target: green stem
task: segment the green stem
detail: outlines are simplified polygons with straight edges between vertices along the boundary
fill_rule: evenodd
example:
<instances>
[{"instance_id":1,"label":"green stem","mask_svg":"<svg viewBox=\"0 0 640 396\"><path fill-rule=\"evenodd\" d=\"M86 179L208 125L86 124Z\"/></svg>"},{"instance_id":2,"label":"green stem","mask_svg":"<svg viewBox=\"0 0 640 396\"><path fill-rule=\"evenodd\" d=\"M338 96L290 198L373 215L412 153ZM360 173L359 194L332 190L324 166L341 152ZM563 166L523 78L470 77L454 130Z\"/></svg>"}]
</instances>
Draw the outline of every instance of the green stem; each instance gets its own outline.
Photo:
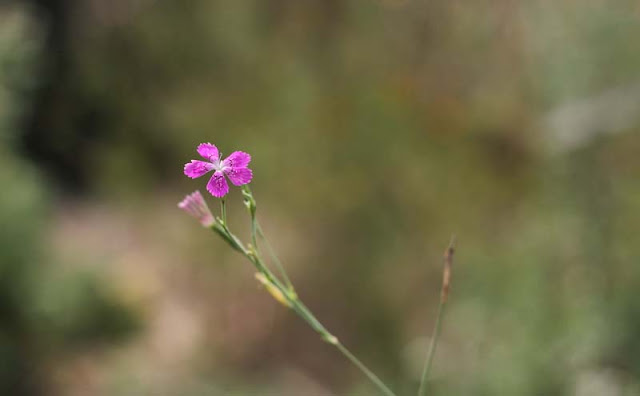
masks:
<instances>
[{"instance_id":1,"label":"green stem","mask_svg":"<svg viewBox=\"0 0 640 396\"><path fill-rule=\"evenodd\" d=\"M428 377L430 372L435 354L436 348L441 326L441 320L443 315L444 307L446 303L445 299L441 299L438 308L438 310L432 338L430 344L422 375L420 386L418 392L418 396L426 396L426 386L428 381Z\"/></svg>"},{"instance_id":2,"label":"green stem","mask_svg":"<svg viewBox=\"0 0 640 396\"><path fill-rule=\"evenodd\" d=\"M313 329L320 335L323 340L333 345L366 375L379 389L385 396L396 396L381 380L358 359L345 347L328 331L302 302L295 293L292 293L293 288L290 289L282 284L265 264L257 253L253 254L250 250L245 249L243 245L233 233L225 226L223 231L227 240L236 242L237 246L236 250L242 253L256 268L260 272L276 287L277 287L290 304L292 309ZM219 234L222 231L214 227Z\"/></svg>"},{"instance_id":3,"label":"green stem","mask_svg":"<svg viewBox=\"0 0 640 396\"><path fill-rule=\"evenodd\" d=\"M251 222L251 233L252 243L254 246L256 250L256 252L258 252L257 235L258 231L257 230L257 221L254 214L252 217Z\"/></svg>"},{"instance_id":4,"label":"green stem","mask_svg":"<svg viewBox=\"0 0 640 396\"><path fill-rule=\"evenodd\" d=\"M293 284L287 274L282 263L277 256L272 246L264 234L260 224L256 219L255 223L257 232L260 237L264 242L267 248L267 250L271 259L275 264L282 277L288 288L292 291L294 290Z\"/></svg>"},{"instance_id":5,"label":"green stem","mask_svg":"<svg viewBox=\"0 0 640 396\"><path fill-rule=\"evenodd\" d=\"M328 340L335 338L319 321L305 305L297 296L294 298L290 299L296 312L315 330L320 334L323 339Z\"/></svg>"},{"instance_id":6,"label":"green stem","mask_svg":"<svg viewBox=\"0 0 640 396\"><path fill-rule=\"evenodd\" d=\"M384 395L389 396L395 396L395 394L385 385L383 381L370 370L341 343L325 328L302 302L299 298L293 298L287 297L292 304L292 307L296 313L306 321L312 328L318 332L322 339L328 343L334 346L357 367L373 382Z\"/></svg>"},{"instance_id":7,"label":"green stem","mask_svg":"<svg viewBox=\"0 0 640 396\"><path fill-rule=\"evenodd\" d=\"M436 351L437 343L441 327L441 323L444 309L448 298L451 281L451 275L456 238L453 234L448 246L444 253L443 259L444 263L442 283L437 315L433 333L423 371L421 381L418 392L418 396L426 396L426 387L428 380L434 357Z\"/></svg>"},{"instance_id":8,"label":"green stem","mask_svg":"<svg viewBox=\"0 0 640 396\"><path fill-rule=\"evenodd\" d=\"M238 240L235 236L231 235L226 227L219 222L221 221L216 221L210 228L225 240L233 249L238 251L241 253L246 254L246 250L241 241Z\"/></svg>"},{"instance_id":9,"label":"green stem","mask_svg":"<svg viewBox=\"0 0 640 396\"><path fill-rule=\"evenodd\" d=\"M256 215L257 208L257 204L249 186L245 184L242 188L243 199L251 218L251 231L252 243L255 249L256 254L260 255L257 240L258 235L266 245L271 259L275 264L290 293L295 294L294 288L281 262L276 255L271 245L265 236L260 225Z\"/></svg>"},{"instance_id":10,"label":"green stem","mask_svg":"<svg viewBox=\"0 0 640 396\"><path fill-rule=\"evenodd\" d=\"M226 198L222 197L224 198L221 198L221 213L223 225L226 229L227 225L227 221L226 204Z\"/></svg>"},{"instance_id":11,"label":"green stem","mask_svg":"<svg viewBox=\"0 0 640 396\"><path fill-rule=\"evenodd\" d=\"M386 385L357 358L342 344L339 342L334 344L338 350L354 364L379 388L381 392L387 396L396 396Z\"/></svg>"}]
</instances>

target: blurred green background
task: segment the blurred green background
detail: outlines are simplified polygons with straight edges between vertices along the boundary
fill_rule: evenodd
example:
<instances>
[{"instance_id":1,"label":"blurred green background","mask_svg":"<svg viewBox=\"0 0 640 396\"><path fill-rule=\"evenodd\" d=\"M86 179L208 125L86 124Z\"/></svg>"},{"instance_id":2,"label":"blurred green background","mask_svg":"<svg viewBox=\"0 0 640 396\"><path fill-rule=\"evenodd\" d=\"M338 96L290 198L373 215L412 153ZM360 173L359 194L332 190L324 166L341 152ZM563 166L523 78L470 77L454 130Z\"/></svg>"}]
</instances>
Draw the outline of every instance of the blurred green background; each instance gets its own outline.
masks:
<instances>
[{"instance_id":1,"label":"blurred green background","mask_svg":"<svg viewBox=\"0 0 640 396\"><path fill-rule=\"evenodd\" d=\"M435 315L441 276L441 255L452 233L459 236L452 291L431 382L432 395L529 395L640 396L640 24L640 5L634 0L586 1L318 0L159 1L155 0L35 0L0 2L0 395L371 395L376 393L359 371L257 285L248 263L175 207L185 194L205 187L206 179L189 180L181 172L200 142L214 142L225 154L238 149L252 153L253 187L263 225L307 305L350 348L401 395L415 394ZM230 193L231 225L244 237L249 229L238 190Z\"/></svg>"}]
</instances>

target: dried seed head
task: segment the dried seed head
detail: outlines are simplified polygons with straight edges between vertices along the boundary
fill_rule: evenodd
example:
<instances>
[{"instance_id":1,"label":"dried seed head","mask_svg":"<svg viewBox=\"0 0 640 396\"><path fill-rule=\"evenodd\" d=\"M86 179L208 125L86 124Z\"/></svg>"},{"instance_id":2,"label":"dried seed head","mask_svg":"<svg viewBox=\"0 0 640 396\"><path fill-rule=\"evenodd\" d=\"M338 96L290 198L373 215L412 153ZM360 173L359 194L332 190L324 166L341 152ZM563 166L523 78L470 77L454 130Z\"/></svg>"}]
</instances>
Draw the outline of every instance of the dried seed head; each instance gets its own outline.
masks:
<instances>
[{"instance_id":1,"label":"dried seed head","mask_svg":"<svg viewBox=\"0 0 640 396\"><path fill-rule=\"evenodd\" d=\"M444 256L443 282L442 284L441 301L444 303L446 303L449 294L451 279L451 269L453 261L453 257L455 250L455 236L453 236L451 240L449 245L445 251Z\"/></svg>"}]
</instances>

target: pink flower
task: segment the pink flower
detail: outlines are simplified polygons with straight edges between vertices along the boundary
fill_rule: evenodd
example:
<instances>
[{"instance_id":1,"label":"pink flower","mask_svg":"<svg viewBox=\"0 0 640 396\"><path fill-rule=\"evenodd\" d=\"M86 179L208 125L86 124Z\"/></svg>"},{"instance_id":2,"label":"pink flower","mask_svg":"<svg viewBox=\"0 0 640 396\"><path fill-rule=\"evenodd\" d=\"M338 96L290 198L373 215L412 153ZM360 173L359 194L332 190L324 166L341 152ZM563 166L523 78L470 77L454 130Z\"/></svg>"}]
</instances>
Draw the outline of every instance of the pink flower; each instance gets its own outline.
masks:
<instances>
[{"instance_id":1,"label":"pink flower","mask_svg":"<svg viewBox=\"0 0 640 396\"><path fill-rule=\"evenodd\" d=\"M250 155L244 152L238 151L233 152L225 160L220 160L219 152L216 146L210 143L202 143L197 147L198 154L208 161L192 160L184 166L184 174L191 178L198 178L213 170L214 172L206 187L211 194L216 197L223 197L228 193L229 189L226 179L227 177L233 185L240 186L249 183L252 179L252 171L247 167L251 159Z\"/></svg>"},{"instance_id":2,"label":"pink flower","mask_svg":"<svg viewBox=\"0 0 640 396\"><path fill-rule=\"evenodd\" d=\"M213 216L199 191L196 191L191 194L186 196L178 205L178 207L197 219L198 219L201 224L206 227L209 227L213 225L215 221Z\"/></svg>"}]
</instances>

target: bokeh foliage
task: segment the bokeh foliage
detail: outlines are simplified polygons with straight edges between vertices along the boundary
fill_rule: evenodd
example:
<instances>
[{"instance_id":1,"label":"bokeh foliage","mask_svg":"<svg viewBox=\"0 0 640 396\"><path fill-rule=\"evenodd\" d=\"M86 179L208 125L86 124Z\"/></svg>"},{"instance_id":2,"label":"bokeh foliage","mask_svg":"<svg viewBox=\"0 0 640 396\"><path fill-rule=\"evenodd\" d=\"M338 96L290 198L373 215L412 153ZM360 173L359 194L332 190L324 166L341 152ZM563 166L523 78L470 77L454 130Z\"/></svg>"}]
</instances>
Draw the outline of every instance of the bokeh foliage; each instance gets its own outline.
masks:
<instances>
[{"instance_id":1,"label":"bokeh foliage","mask_svg":"<svg viewBox=\"0 0 640 396\"><path fill-rule=\"evenodd\" d=\"M0 9L0 180L4 192L0 196L0 321L0 394L29 395L50 394L48 368L56 357L89 345L93 348L100 343L121 340L139 326L139 321L132 311L105 286L99 273L92 271L65 270L51 253L52 249L45 242L53 205L59 198L52 197L51 188L34 164L15 154L17 127L27 108L25 104L37 83L36 78L40 52L41 34L29 12L24 7L9 7Z\"/></svg>"},{"instance_id":2,"label":"bokeh foliage","mask_svg":"<svg viewBox=\"0 0 640 396\"><path fill-rule=\"evenodd\" d=\"M238 148L253 153L254 190L268 234L282 253L306 301L336 334L403 394L412 392L418 378L424 337L434 315L440 277L439 256L453 231L461 242L454 273L453 297L436 366L434 389L438 394L587 395L585 389L607 389L600 394L633 395L640 386L638 302L634 295L639 285L637 226L640 220L639 129L640 52L634 38L640 34L640 10L635 1L510 1L478 2L398 0L257 1L151 1L85 2L33 0L32 14L42 33L41 56L17 70L32 70L33 84L17 109L22 115L10 124L17 139L9 147L26 154L32 165L14 165L23 173L44 175L44 181L34 181L35 197L54 194L56 200L84 203L98 213L104 203L131 221L150 247L129 261L131 267L164 255L174 262L151 265L172 291L153 298L187 294L207 334L167 390L222 393L266 389L278 394L316 388L352 394L369 391L347 364L332 354L290 315L273 313L267 326L261 314L265 296L252 288L250 272L223 246L173 215L175 201L205 182L185 180L180 171L200 141L212 141L227 153ZM103 315L78 303L90 291L44 288L43 293L60 297L60 307L44 309L53 319L83 308L92 314L58 323L57 328L91 333ZM119 393L153 390L155 385L126 375L128 368L108 366ZM238 194L231 194L233 222L243 221ZM285 374L294 366L307 378L300 384ZM41 215L33 217L55 229L57 221ZM55 211L45 198L35 206ZM18 254L33 250L13 243ZM105 313L118 311L105 302ZM94 227L109 228L105 219ZM3 113L0 122L15 119Z\"/></svg>"}]
</instances>

